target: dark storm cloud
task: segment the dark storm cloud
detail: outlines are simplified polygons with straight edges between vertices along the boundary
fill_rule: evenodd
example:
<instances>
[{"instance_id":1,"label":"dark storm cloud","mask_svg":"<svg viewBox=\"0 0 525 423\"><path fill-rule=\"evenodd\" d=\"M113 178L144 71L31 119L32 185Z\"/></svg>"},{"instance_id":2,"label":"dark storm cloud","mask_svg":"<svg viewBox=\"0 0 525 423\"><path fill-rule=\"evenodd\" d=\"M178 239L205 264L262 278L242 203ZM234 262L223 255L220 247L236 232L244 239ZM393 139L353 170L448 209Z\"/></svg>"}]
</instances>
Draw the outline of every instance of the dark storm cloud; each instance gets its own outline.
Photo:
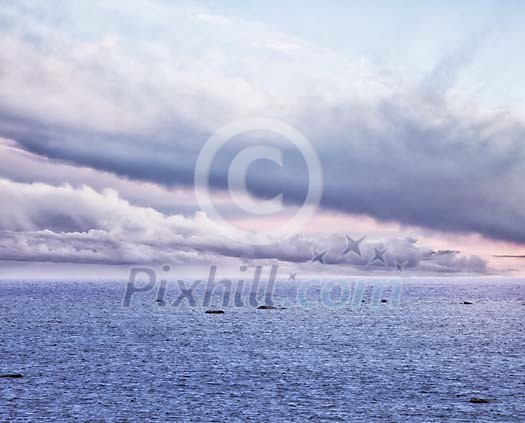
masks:
<instances>
[{"instance_id":1,"label":"dark storm cloud","mask_svg":"<svg viewBox=\"0 0 525 423\"><path fill-rule=\"evenodd\" d=\"M498 121L460 121L441 110L435 110L439 123L433 124L429 116L421 116L417 111L389 103L371 112L381 117L383 129L378 131L352 118L352 109L338 114L348 115L338 119L337 134L330 134L331 125L326 125L326 132L310 135L320 155L325 174L323 207L345 212L362 213L384 221L393 221L446 231L479 233L492 238L525 243L525 216L520 205L525 202L521 181L525 178L525 149L523 142L525 131L521 126L502 118ZM15 139L26 149L55 158L110 171L135 179L153 181L170 186L192 186L195 160L204 137L195 131L195 136L172 134L174 139L193 140L181 145L160 143L152 136L145 139L96 134L90 137L60 133L43 137L38 131L32 132L28 124L30 134L19 135L11 130L2 133ZM266 172L259 178L250 178L249 188L256 196L269 197L276 195L276 186L284 186L285 202L301 202L307 189L307 178L297 178L297 174L304 175L304 168L290 160L280 172ZM212 172L211 186L218 189L227 189L227 165ZM319 126L323 127L323 120L318 113Z\"/></svg>"}]
</instances>

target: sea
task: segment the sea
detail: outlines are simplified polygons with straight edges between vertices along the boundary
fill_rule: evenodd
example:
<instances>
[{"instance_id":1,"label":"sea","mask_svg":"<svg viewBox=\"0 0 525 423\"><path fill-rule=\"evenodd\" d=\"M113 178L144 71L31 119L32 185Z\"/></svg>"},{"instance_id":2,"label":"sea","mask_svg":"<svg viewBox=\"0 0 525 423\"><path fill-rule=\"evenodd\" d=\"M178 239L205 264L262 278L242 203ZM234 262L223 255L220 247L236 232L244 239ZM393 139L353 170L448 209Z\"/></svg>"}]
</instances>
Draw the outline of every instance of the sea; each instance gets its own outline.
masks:
<instances>
[{"instance_id":1,"label":"sea","mask_svg":"<svg viewBox=\"0 0 525 423\"><path fill-rule=\"evenodd\" d=\"M0 422L419 422L525 422L525 280L504 278L401 278L394 289L373 292L374 280L365 281L373 289L356 296L358 282L348 279L323 290L323 283L278 280L267 309L256 308L269 299L257 297L257 304L243 294L225 299L219 289L208 302L202 300L202 291L180 298L176 281L169 281L161 296L156 289L134 292L126 305L127 281L0 280L0 376L19 374L23 377L0 377ZM223 314L209 314L206 310L223 310Z\"/></svg>"}]
</instances>

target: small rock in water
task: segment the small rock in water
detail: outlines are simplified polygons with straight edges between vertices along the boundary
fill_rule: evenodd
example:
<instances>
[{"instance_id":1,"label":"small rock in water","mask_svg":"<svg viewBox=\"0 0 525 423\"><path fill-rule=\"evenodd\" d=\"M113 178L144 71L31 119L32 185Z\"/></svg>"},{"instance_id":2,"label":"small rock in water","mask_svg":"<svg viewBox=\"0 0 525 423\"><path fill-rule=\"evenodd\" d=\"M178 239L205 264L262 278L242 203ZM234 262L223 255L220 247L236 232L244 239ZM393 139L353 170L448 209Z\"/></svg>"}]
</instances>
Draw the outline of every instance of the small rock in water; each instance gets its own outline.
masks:
<instances>
[{"instance_id":1,"label":"small rock in water","mask_svg":"<svg viewBox=\"0 0 525 423\"><path fill-rule=\"evenodd\" d=\"M205 314L224 314L224 311L222 310L209 310L205 311Z\"/></svg>"},{"instance_id":2,"label":"small rock in water","mask_svg":"<svg viewBox=\"0 0 525 423\"><path fill-rule=\"evenodd\" d=\"M1 373L0 378L20 378L25 377L21 374L19 373L13 373L9 374L2 374Z\"/></svg>"},{"instance_id":3,"label":"small rock in water","mask_svg":"<svg viewBox=\"0 0 525 423\"><path fill-rule=\"evenodd\" d=\"M381 299L381 303L387 303L387 300L385 299Z\"/></svg>"},{"instance_id":4,"label":"small rock in water","mask_svg":"<svg viewBox=\"0 0 525 423\"><path fill-rule=\"evenodd\" d=\"M463 304L468 305L472 305L473 303L468 301L464 301Z\"/></svg>"},{"instance_id":5,"label":"small rock in water","mask_svg":"<svg viewBox=\"0 0 525 423\"><path fill-rule=\"evenodd\" d=\"M489 403L494 401L493 399L489 399L474 397L473 397L469 399L470 404L471 403L480 404L485 403Z\"/></svg>"},{"instance_id":6,"label":"small rock in water","mask_svg":"<svg viewBox=\"0 0 525 423\"><path fill-rule=\"evenodd\" d=\"M262 305L257 307L258 310L282 310L286 308L281 307L277 307L270 305Z\"/></svg>"}]
</instances>

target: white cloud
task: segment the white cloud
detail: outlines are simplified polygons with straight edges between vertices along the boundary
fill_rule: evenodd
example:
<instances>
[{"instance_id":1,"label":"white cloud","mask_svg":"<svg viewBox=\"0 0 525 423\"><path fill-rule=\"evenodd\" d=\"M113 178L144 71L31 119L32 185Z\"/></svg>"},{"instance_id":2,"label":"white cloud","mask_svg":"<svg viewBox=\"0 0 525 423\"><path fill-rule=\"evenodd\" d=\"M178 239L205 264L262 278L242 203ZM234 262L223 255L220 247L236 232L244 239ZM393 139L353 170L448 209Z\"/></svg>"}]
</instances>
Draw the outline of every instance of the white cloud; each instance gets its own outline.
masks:
<instances>
[{"instance_id":1,"label":"white cloud","mask_svg":"<svg viewBox=\"0 0 525 423\"><path fill-rule=\"evenodd\" d=\"M285 52L291 52L299 50L302 50L302 46L300 44L288 41L276 41L265 44L267 48Z\"/></svg>"},{"instance_id":2,"label":"white cloud","mask_svg":"<svg viewBox=\"0 0 525 423\"><path fill-rule=\"evenodd\" d=\"M4 261L43 261L112 264L189 263L209 264L224 257L236 257L244 261L271 260L305 264L310 261L312 247L329 249L325 260L329 266L354 268L362 272L389 270L381 266L367 265L366 261L352 255L340 259L339 255L344 247L343 240L337 236L296 236L286 240L277 240L274 245L257 247L236 243L222 237L214 229L213 225L203 213L198 212L191 218L186 218L181 215L166 215L152 208L135 206L119 197L116 191L108 190L98 192L89 187L73 188L69 184L57 187L41 183L25 184L0 179L0 196L9 206L0 209L0 255ZM459 252L439 252L427 247L417 246L414 239L392 239L371 241L362 246L365 256L373 252L373 247L389 249L389 267L391 272L395 262L408 262L408 266L418 271L483 273L487 271L486 263L479 258L462 256Z\"/></svg>"},{"instance_id":3,"label":"white cloud","mask_svg":"<svg viewBox=\"0 0 525 423\"><path fill-rule=\"evenodd\" d=\"M215 24L224 25L230 23L230 20L224 16L215 14L205 13L198 13L194 15L197 20L203 21L208 23Z\"/></svg>"}]
</instances>

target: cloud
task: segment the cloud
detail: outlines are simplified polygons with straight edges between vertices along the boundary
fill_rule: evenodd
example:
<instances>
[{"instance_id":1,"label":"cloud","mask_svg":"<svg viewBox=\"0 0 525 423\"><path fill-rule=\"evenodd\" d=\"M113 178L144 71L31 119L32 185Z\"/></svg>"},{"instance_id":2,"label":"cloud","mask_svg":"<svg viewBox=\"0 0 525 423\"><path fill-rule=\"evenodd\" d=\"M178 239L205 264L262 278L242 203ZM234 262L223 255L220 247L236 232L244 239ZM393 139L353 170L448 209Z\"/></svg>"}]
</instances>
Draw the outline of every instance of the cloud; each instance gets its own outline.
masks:
<instances>
[{"instance_id":1,"label":"cloud","mask_svg":"<svg viewBox=\"0 0 525 423\"><path fill-rule=\"evenodd\" d=\"M45 6L31 12L18 5L6 6L1 13L3 36L0 41L0 136L15 139L19 147L41 156L112 173L124 178L192 190L195 161L202 145L215 129L230 119L248 115L276 115L292 122L313 142L325 167L325 187L322 208L368 215L382 221L393 221L443 231L480 234L496 239L525 243L524 193L522 187L525 151L522 141L525 131L521 116L498 114L482 108L465 110L463 101L452 90L465 63L451 53L423 83L402 83L402 79L366 62L355 61L306 44L289 56L251 48L256 45L292 46L286 34L275 33L270 29L231 18L228 25L211 25L207 33L194 30L195 19L218 23L216 16L204 13L186 14L175 6L169 9L158 3L121 9L99 3L88 11L83 6L63 7L61 20ZM264 198L275 195L276 186L285 189L285 202L300 204L307 189L303 162L291 158L280 171L267 172L266 164L255 164L249 186L252 193ZM78 210L79 216L70 222L50 204L46 222L55 230L66 224L82 232L93 225L91 210ZM11 227L29 231L39 221L28 212L4 217ZM226 189L228 162L219 161L209 183L218 191ZM479 46L468 42L460 48L460 57L472 56ZM89 198L95 194L86 189L80 197ZM295 259L294 250L283 252ZM235 154L234 146L224 156Z\"/></svg>"},{"instance_id":2,"label":"cloud","mask_svg":"<svg viewBox=\"0 0 525 423\"><path fill-rule=\"evenodd\" d=\"M215 24L224 25L229 23L229 19L224 16L215 14L203 13L198 13L194 15L197 20L200 20L208 23Z\"/></svg>"},{"instance_id":3,"label":"cloud","mask_svg":"<svg viewBox=\"0 0 525 423\"><path fill-rule=\"evenodd\" d=\"M170 189L157 184L120 177L112 173L97 170L92 168L69 164L43 156L25 151L14 141L0 138L0 175L9 180L26 183L41 182L55 186L67 184L76 187L87 185L100 192L108 188L117 191L121 197L136 205L151 207L164 212L173 213L189 214L193 215L199 208L194 195L193 189ZM221 197L215 199L216 203L221 204Z\"/></svg>"},{"instance_id":4,"label":"cloud","mask_svg":"<svg viewBox=\"0 0 525 423\"><path fill-rule=\"evenodd\" d=\"M288 41L276 41L265 44L266 48L273 49L278 51L289 52L299 50L303 49L302 48L300 44Z\"/></svg>"},{"instance_id":5,"label":"cloud","mask_svg":"<svg viewBox=\"0 0 525 423\"><path fill-rule=\"evenodd\" d=\"M166 215L151 208L132 205L118 196L115 191L109 190L98 192L87 186L77 188L67 185L57 187L41 183L25 184L0 179L0 197L11 206L0 209L0 257L5 261L30 261L111 264L144 264L165 263L206 264L220 262L224 257L237 258L244 261L270 260L293 263L308 266L312 256L312 248L320 246L329 249L326 262L328 266L354 268L360 271L384 271L385 267L370 265L356 256L348 255L339 260L339 254L344 248L342 236L296 236L286 240L277 239L274 245L256 247L227 240L216 233L211 223L203 213L198 212L191 218L186 218L181 215ZM475 257L466 257L457 252L436 252L430 248L417 246L417 241L411 238L401 239L392 238L384 241L374 241L364 244L363 249L366 258L374 247L388 248L387 264L390 269L395 268L395 262L407 262L407 268L420 271L485 273L488 269L484 261Z\"/></svg>"}]
</instances>

